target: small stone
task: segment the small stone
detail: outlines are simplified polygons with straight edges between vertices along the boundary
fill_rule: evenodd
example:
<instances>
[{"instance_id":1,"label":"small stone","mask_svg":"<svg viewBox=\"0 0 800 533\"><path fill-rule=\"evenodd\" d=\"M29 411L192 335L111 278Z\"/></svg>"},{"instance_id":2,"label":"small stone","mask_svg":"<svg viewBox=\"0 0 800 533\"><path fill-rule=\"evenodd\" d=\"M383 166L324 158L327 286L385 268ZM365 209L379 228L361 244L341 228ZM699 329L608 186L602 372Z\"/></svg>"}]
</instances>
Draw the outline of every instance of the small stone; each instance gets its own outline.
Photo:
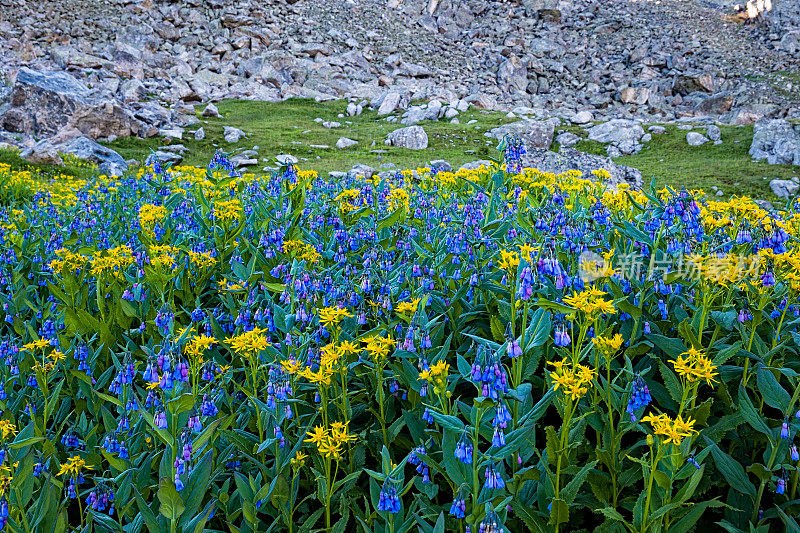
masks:
<instances>
[{"instance_id":1,"label":"small stone","mask_svg":"<svg viewBox=\"0 0 800 533\"><path fill-rule=\"evenodd\" d=\"M712 124L707 127L706 133L708 138L713 141L721 140L721 129L717 126Z\"/></svg>"},{"instance_id":2,"label":"small stone","mask_svg":"<svg viewBox=\"0 0 800 533\"><path fill-rule=\"evenodd\" d=\"M798 189L800 189L800 185L791 180L774 179L769 182L769 185L774 194L780 198L787 199L794 197L798 193Z\"/></svg>"},{"instance_id":3,"label":"small stone","mask_svg":"<svg viewBox=\"0 0 800 533\"><path fill-rule=\"evenodd\" d=\"M181 140L183 137L184 130L181 128L163 128L159 130L159 135L163 137L168 139Z\"/></svg>"},{"instance_id":4,"label":"small stone","mask_svg":"<svg viewBox=\"0 0 800 533\"><path fill-rule=\"evenodd\" d=\"M571 119L572 123L580 125L589 123L593 121L593 116L591 112L587 110L583 110L575 114Z\"/></svg>"},{"instance_id":5,"label":"small stone","mask_svg":"<svg viewBox=\"0 0 800 533\"><path fill-rule=\"evenodd\" d=\"M30 163L37 164L58 165L62 165L63 161L55 147L47 140L42 140L19 154L21 158Z\"/></svg>"},{"instance_id":6,"label":"small stone","mask_svg":"<svg viewBox=\"0 0 800 533\"><path fill-rule=\"evenodd\" d=\"M358 142L354 140L344 137L340 137L336 143L336 147L340 149L345 149L358 144Z\"/></svg>"},{"instance_id":7,"label":"small stone","mask_svg":"<svg viewBox=\"0 0 800 533\"><path fill-rule=\"evenodd\" d=\"M571 147L578 143L581 139L579 136L571 132L560 133L556 138L556 142L561 146L567 147Z\"/></svg>"},{"instance_id":8,"label":"small stone","mask_svg":"<svg viewBox=\"0 0 800 533\"><path fill-rule=\"evenodd\" d=\"M246 135L244 131L238 128L228 126L224 126L224 138L226 142L231 143L235 143L240 141Z\"/></svg>"},{"instance_id":9,"label":"small stone","mask_svg":"<svg viewBox=\"0 0 800 533\"><path fill-rule=\"evenodd\" d=\"M203 129L202 127L195 131L194 136L195 140L199 141L204 139L205 138L205 134L204 127Z\"/></svg>"},{"instance_id":10,"label":"small stone","mask_svg":"<svg viewBox=\"0 0 800 533\"><path fill-rule=\"evenodd\" d=\"M686 139L688 144L691 146L699 146L704 144L710 140L700 133L691 131L691 132L687 133Z\"/></svg>"},{"instance_id":11,"label":"small stone","mask_svg":"<svg viewBox=\"0 0 800 533\"><path fill-rule=\"evenodd\" d=\"M390 91L384 98L380 105L378 109L377 115L382 116L389 115L396 109L400 102L400 94L394 91Z\"/></svg>"},{"instance_id":12,"label":"small stone","mask_svg":"<svg viewBox=\"0 0 800 533\"><path fill-rule=\"evenodd\" d=\"M213 103L209 103L202 112L202 116L208 118L219 118L220 116L218 109Z\"/></svg>"}]
</instances>

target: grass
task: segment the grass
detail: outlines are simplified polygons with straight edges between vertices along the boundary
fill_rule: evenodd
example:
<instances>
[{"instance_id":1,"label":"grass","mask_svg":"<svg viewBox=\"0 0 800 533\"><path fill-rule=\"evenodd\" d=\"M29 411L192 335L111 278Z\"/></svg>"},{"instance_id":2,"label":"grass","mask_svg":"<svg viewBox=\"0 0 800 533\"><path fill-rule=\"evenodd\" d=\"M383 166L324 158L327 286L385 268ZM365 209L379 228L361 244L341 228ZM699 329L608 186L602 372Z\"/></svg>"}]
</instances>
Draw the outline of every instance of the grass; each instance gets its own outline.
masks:
<instances>
[{"instance_id":1,"label":"grass","mask_svg":"<svg viewBox=\"0 0 800 533\"><path fill-rule=\"evenodd\" d=\"M337 117L346 111L346 101L318 103L307 99L291 99L283 102L223 101L218 106L222 117L205 119L200 116L201 106L197 106L200 123L186 129L183 140L174 142L187 146L184 163L205 167L218 147L231 154L258 146L259 164L249 170L255 173L274 163L275 155L289 153L301 159L301 167L322 172L347 170L356 164L364 164L377 168L413 168L437 159L446 159L454 166L495 155L495 142L483 136L486 131L499 125L517 120L498 112L473 109L459 115L460 124L452 124L445 120L421 122L429 137L429 149L418 151L386 146L382 143L389 132L403 126L377 117L376 111L366 110L358 117ZM800 167L754 162L748 154L753 134L753 126L721 126L723 143L716 145L710 142L698 147L688 146L686 132L675 125L665 125L666 133L653 137L638 154L614 158L617 163L635 167L641 171L646 185L654 178L657 186L710 190L716 186L724 196L739 195L775 200L768 184L772 178L788 179L800 174ZM123 138L107 144L128 159L143 161L150 152L170 142L161 138ZM25 163L13 152L0 149L0 163L11 164L14 170L37 169L45 176L64 174L84 177L91 171L70 161L63 167L36 166ZM584 127L563 126L559 131L572 131L583 138L575 147L591 154L606 155L606 146L587 139ZM236 126L249 135L235 144L224 142L223 126ZM358 141L358 145L341 151L334 146L341 136ZM342 123L340 128L325 128L315 118ZM207 135L203 141L196 141L192 133L202 125ZM695 131L704 132L704 128L696 126Z\"/></svg>"},{"instance_id":2,"label":"grass","mask_svg":"<svg viewBox=\"0 0 800 533\"><path fill-rule=\"evenodd\" d=\"M94 172L95 167L87 162L70 157L64 157L64 165L60 166L56 165L41 165L29 163L21 158L16 150L6 149L0 148L0 164L9 165L11 171L15 172L24 171L29 171L43 179L55 179L61 176L69 176L84 179L89 178Z\"/></svg>"},{"instance_id":3,"label":"grass","mask_svg":"<svg viewBox=\"0 0 800 533\"><path fill-rule=\"evenodd\" d=\"M436 159L445 159L455 166L491 155L495 146L494 141L488 143L484 133L489 129L514 120L500 113L473 109L459 115L460 124L451 124L448 120L421 122L429 138L428 150L414 150L385 146L383 142L389 132L403 126L398 123L390 123L378 118L376 111L366 110L358 117L337 117L346 111L347 103L343 101L318 103L308 99L291 99L283 102L261 102L234 100L223 101L218 106L222 118L200 118L202 107L198 105L198 116L202 122L186 129L183 140L173 141L189 148L183 163L202 166L206 165L218 147L230 153L258 147L259 165L251 170L260 170L278 154L289 153L301 159L301 167L324 172L335 170L346 170L359 163L378 168L381 164L390 163L400 168L415 167ZM107 144L126 158L144 159L151 150L167 143L162 139L123 138ZM235 126L249 134L238 143L226 143L223 137L224 126ZM358 145L341 150L334 145L341 136L358 141ZM327 128L313 120L317 118L339 122L340 128ZM196 141L191 133L202 125L207 136L201 141ZM475 124L466 124L471 120L477 120Z\"/></svg>"},{"instance_id":4,"label":"grass","mask_svg":"<svg viewBox=\"0 0 800 533\"><path fill-rule=\"evenodd\" d=\"M716 145L710 142L697 147L689 146L686 140L686 130L682 130L673 125L667 125L664 135L653 135L653 139L637 154L615 158L616 163L632 166L639 169L646 184L654 177L658 186L669 185L674 188L701 189L709 190L714 186L718 187L726 198L731 195L747 195L755 198L776 199L769 186L769 181L774 178L789 179L800 174L800 168L792 165L770 165L765 162L754 161L748 153L753 137L753 126L720 126L723 143ZM705 129L694 129L704 134Z\"/></svg>"},{"instance_id":5,"label":"grass","mask_svg":"<svg viewBox=\"0 0 800 533\"><path fill-rule=\"evenodd\" d=\"M715 146L711 141L700 146L690 146L686 141L687 130L680 129L675 124L665 124L666 133L658 135L653 134L651 142L645 143L640 153L613 158L616 163L634 167L641 171L645 187L654 179L657 189L668 185L673 188L700 189L711 191L713 186L722 191L724 197L742 195L773 200L776 198L769 187L769 181L774 178L787 179L800 175L800 168L792 165L770 165L765 162L754 161L748 153L753 137L753 126L720 126L723 142ZM580 135L583 139L575 145L576 149L592 154L606 156L606 145L586 138L586 130L577 126L568 126L560 129ZM705 134L705 126L696 126L693 130ZM553 149L559 150L556 144Z\"/></svg>"}]
</instances>

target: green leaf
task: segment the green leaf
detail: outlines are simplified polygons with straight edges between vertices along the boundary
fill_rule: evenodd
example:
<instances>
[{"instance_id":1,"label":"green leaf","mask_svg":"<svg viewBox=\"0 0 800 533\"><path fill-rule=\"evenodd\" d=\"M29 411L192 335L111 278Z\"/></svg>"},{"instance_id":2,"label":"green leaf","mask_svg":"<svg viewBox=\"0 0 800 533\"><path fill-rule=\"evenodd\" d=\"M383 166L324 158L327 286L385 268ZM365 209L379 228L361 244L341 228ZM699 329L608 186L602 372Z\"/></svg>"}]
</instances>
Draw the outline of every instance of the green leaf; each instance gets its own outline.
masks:
<instances>
[{"instance_id":1,"label":"green leaf","mask_svg":"<svg viewBox=\"0 0 800 533\"><path fill-rule=\"evenodd\" d=\"M740 382L739 389L739 410L744 420L759 432L763 433L772 439L772 431L766 423L763 418L755 409L743 384Z\"/></svg>"},{"instance_id":2,"label":"green leaf","mask_svg":"<svg viewBox=\"0 0 800 533\"><path fill-rule=\"evenodd\" d=\"M718 470L728 482L732 489L738 491L755 499L756 495L756 491L755 487L748 477L742 465L720 449L715 443L706 437L704 437L710 447L713 458Z\"/></svg>"},{"instance_id":3,"label":"green leaf","mask_svg":"<svg viewBox=\"0 0 800 533\"><path fill-rule=\"evenodd\" d=\"M577 495L580 488L583 484L590 471L594 468L598 461L596 460L583 466L572 478L559 494L567 503L572 503Z\"/></svg>"},{"instance_id":4,"label":"green leaf","mask_svg":"<svg viewBox=\"0 0 800 533\"><path fill-rule=\"evenodd\" d=\"M178 521L184 510L183 500L177 491L173 480L164 477L159 484L158 497L160 504L159 512L168 519Z\"/></svg>"},{"instance_id":5,"label":"green leaf","mask_svg":"<svg viewBox=\"0 0 800 533\"><path fill-rule=\"evenodd\" d=\"M562 499L553 499L550 511L550 524L555 525L569 522L569 511L567 503Z\"/></svg>"},{"instance_id":6,"label":"green leaf","mask_svg":"<svg viewBox=\"0 0 800 533\"><path fill-rule=\"evenodd\" d=\"M529 345L524 349L540 346L546 343L549 338L552 327L551 317L549 312L542 308L538 308L530 318L530 324L526 339L531 339L525 343Z\"/></svg>"},{"instance_id":7,"label":"green leaf","mask_svg":"<svg viewBox=\"0 0 800 533\"><path fill-rule=\"evenodd\" d=\"M791 396L779 383L772 371L760 365L757 371L757 383L758 389L764 400L769 406L779 410L785 415L788 415L791 408Z\"/></svg>"}]
</instances>

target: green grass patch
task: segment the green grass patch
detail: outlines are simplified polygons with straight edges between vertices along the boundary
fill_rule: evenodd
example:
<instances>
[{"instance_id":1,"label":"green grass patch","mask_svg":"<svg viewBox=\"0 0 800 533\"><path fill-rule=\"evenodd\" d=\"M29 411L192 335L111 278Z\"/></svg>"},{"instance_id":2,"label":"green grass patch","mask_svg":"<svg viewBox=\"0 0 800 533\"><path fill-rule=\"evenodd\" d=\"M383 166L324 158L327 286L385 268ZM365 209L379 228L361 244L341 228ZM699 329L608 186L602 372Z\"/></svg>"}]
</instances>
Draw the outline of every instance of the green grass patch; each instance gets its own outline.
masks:
<instances>
[{"instance_id":1,"label":"green grass patch","mask_svg":"<svg viewBox=\"0 0 800 533\"><path fill-rule=\"evenodd\" d=\"M718 187L726 198L731 195L745 195L757 198L775 199L768 185L770 180L776 178L786 179L800 175L800 168L790 165L770 165L765 162L755 162L748 153L753 135L753 126L720 126L723 142L715 146L711 141L701 146L690 146L686 141L687 130L683 130L674 125L666 125L666 132L661 135L653 135L651 141L637 154L624 156L614 159L617 163L632 166L640 170L646 185L654 176L658 188L668 185L674 188L703 189L710 191L712 186ZM705 127L699 127L694 130L705 134Z\"/></svg>"},{"instance_id":2,"label":"green grass patch","mask_svg":"<svg viewBox=\"0 0 800 533\"><path fill-rule=\"evenodd\" d=\"M429 148L421 151L385 146L383 142L388 134L403 125L379 119L376 111L366 110L357 117L337 117L346 112L347 102L337 101L320 103L306 99L290 99L283 102L267 102L236 100L223 101L218 106L221 118L202 119L199 124L187 128L182 141L173 141L189 148L184 160L185 164L205 166L218 148L231 153L258 147L259 165L250 169L258 172L279 154L288 153L300 158L302 168L325 172L333 170L346 170L359 163L377 167L384 163L391 163L400 168L416 167L436 159L446 159L455 166L492 155L496 143L483 136L486 131L499 125L514 121L501 113L472 109L459 115L460 124L451 124L448 120L420 122L429 137ZM166 144L164 139L125 138L106 144L127 159L132 158L142 161L150 151ZM238 143L227 143L223 136L224 126L235 126L249 134ZM334 145L341 136L358 141L358 145L341 150ZM341 123L341 128L327 128L313 120L317 118ZM205 129L206 138L196 142L192 133L201 126ZM198 118L203 107L198 105ZM478 121L473 124L466 124L472 120Z\"/></svg>"}]
</instances>

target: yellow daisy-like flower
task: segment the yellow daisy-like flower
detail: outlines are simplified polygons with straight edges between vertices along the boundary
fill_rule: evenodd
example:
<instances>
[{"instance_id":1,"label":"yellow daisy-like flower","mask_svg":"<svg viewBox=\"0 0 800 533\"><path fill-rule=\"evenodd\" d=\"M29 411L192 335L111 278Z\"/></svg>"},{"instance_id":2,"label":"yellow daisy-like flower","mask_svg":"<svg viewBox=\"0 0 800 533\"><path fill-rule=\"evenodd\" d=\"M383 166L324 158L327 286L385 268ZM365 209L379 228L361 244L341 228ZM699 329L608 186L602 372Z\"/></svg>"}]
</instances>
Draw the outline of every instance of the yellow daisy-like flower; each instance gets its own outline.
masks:
<instances>
[{"instance_id":1,"label":"yellow daisy-like flower","mask_svg":"<svg viewBox=\"0 0 800 533\"><path fill-rule=\"evenodd\" d=\"M679 415L673 420L666 414L653 415L651 414L642 418L642 422L650 423L655 435L663 439L665 444L671 444L680 445L685 437L689 437L694 433L699 433L694 428L695 420L688 418L685 420Z\"/></svg>"},{"instance_id":2,"label":"yellow daisy-like flower","mask_svg":"<svg viewBox=\"0 0 800 533\"><path fill-rule=\"evenodd\" d=\"M610 356L618 351L623 343L623 338L619 333L611 337L596 337L592 339L594 345L596 349L606 356Z\"/></svg>"},{"instance_id":3,"label":"yellow daisy-like flower","mask_svg":"<svg viewBox=\"0 0 800 533\"><path fill-rule=\"evenodd\" d=\"M568 358L562 359L564 360L548 362L555 370L550 373L550 377L554 390L562 390L564 394L574 401L579 399L587 393L592 382L596 374L596 370L581 364L575 364Z\"/></svg>"},{"instance_id":4,"label":"yellow daisy-like flower","mask_svg":"<svg viewBox=\"0 0 800 533\"><path fill-rule=\"evenodd\" d=\"M717 367L702 351L691 348L677 357L677 359L668 361L673 364L673 366L679 375L690 383L705 380L707 384L713 387L714 383L719 382L714 378L719 374L716 371Z\"/></svg>"},{"instance_id":5,"label":"yellow daisy-like flower","mask_svg":"<svg viewBox=\"0 0 800 533\"><path fill-rule=\"evenodd\" d=\"M328 329L330 326L337 325L345 318L349 318L355 316L346 311L348 310L337 307L327 307L319 309L318 313L320 324Z\"/></svg>"},{"instance_id":6,"label":"yellow daisy-like flower","mask_svg":"<svg viewBox=\"0 0 800 533\"><path fill-rule=\"evenodd\" d=\"M420 302L420 298L416 298L410 301L399 302L395 309L396 313L409 316L413 316L416 312Z\"/></svg>"},{"instance_id":7,"label":"yellow daisy-like flower","mask_svg":"<svg viewBox=\"0 0 800 533\"><path fill-rule=\"evenodd\" d=\"M232 351L238 355L247 356L255 354L267 348L270 344L267 337L263 334L268 330L260 328L254 328L253 330L231 337L225 339Z\"/></svg>"}]
</instances>

